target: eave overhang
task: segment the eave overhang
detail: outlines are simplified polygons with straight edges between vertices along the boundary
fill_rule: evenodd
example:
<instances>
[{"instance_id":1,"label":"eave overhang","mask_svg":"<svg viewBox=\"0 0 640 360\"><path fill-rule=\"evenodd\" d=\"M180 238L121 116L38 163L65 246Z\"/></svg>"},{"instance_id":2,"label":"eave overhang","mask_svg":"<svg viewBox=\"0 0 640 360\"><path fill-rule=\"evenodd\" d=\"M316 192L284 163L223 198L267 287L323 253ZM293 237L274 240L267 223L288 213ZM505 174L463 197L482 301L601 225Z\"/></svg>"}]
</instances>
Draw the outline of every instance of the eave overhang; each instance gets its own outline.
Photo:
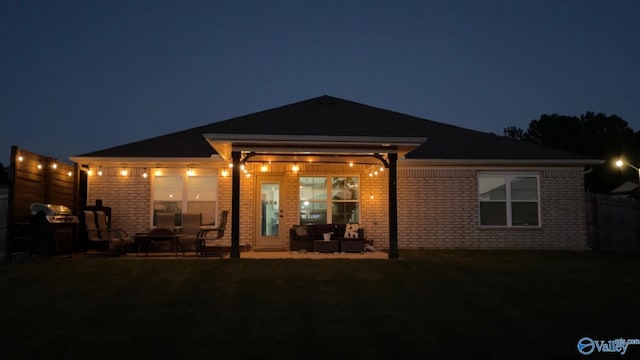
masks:
<instances>
[{"instance_id":1,"label":"eave overhang","mask_svg":"<svg viewBox=\"0 0 640 360\"><path fill-rule=\"evenodd\" d=\"M97 166L128 167L126 166L147 167L163 167L168 168L172 167L199 166L205 166L212 163L224 161L219 155L215 154L208 157L123 157L91 157L75 156L68 158L72 161L80 165Z\"/></svg>"},{"instance_id":2,"label":"eave overhang","mask_svg":"<svg viewBox=\"0 0 640 360\"><path fill-rule=\"evenodd\" d=\"M511 166L534 167L585 167L599 165L605 163L605 160L597 159L404 159L401 164L408 166L414 165L417 166L456 166L460 167L491 166Z\"/></svg>"},{"instance_id":3,"label":"eave overhang","mask_svg":"<svg viewBox=\"0 0 640 360\"><path fill-rule=\"evenodd\" d=\"M428 141L426 137L379 137L357 136L330 136L308 135L266 135L244 134L203 134L205 138L220 156L227 161L231 159L231 152L236 151L253 154L253 161L274 161L270 158L276 158L281 161L321 161L328 158L337 161L347 161L346 159L357 157L369 157L382 154L396 153L401 157Z\"/></svg>"}]
</instances>

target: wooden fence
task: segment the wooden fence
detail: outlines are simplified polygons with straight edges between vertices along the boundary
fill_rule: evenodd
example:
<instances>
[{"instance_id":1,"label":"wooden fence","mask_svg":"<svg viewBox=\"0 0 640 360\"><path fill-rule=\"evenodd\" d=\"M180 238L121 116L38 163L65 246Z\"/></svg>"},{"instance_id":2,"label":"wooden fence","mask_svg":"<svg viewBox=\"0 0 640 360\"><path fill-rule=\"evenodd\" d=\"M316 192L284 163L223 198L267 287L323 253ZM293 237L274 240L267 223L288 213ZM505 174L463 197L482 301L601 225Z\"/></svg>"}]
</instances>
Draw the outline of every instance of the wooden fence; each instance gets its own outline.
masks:
<instances>
[{"instance_id":1,"label":"wooden fence","mask_svg":"<svg viewBox=\"0 0 640 360\"><path fill-rule=\"evenodd\" d=\"M7 239L5 247L6 258L10 260L14 252L29 251L31 237L30 230L30 204L35 202L66 205L75 213L78 209L78 187L79 175L76 166L60 162L53 158L27 151L14 146L11 149L11 161L9 179L8 212L7 221Z\"/></svg>"},{"instance_id":2,"label":"wooden fence","mask_svg":"<svg viewBox=\"0 0 640 360\"><path fill-rule=\"evenodd\" d=\"M640 201L635 199L611 197L607 195L587 193L586 198L587 228L588 244L592 249L599 250L629 253L640 253Z\"/></svg>"},{"instance_id":3,"label":"wooden fence","mask_svg":"<svg viewBox=\"0 0 640 360\"><path fill-rule=\"evenodd\" d=\"M7 234L8 207L8 197L9 189L2 187L0 190L0 259L5 257Z\"/></svg>"}]
</instances>

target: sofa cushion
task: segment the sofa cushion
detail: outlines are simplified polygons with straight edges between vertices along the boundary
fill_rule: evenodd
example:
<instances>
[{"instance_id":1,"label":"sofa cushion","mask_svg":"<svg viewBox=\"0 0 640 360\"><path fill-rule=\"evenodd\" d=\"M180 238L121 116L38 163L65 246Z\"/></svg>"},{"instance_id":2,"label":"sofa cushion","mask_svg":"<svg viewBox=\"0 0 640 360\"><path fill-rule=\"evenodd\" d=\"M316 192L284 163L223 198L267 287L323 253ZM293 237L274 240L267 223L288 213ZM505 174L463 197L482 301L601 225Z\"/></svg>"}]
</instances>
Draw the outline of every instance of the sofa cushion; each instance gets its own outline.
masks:
<instances>
[{"instance_id":1,"label":"sofa cushion","mask_svg":"<svg viewBox=\"0 0 640 360\"><path fill-rule=\"evenodd\" d=\"M359 236L358 230L359 228L359 224L347 224L345 228L344 237L345 238L349 239L349 238L353 239L357 239Z\"/></svg>"},{"instance_id":2,"label":"sofa cushion","mask_svg":"<svg viewBox=\"0 0 640 360\"><path fill-rule=\"evenodd\" d=\"M294 225L294 229L295 233L297 239L301 240L306 239L310 239L309 228L309 226L305 225Z\"/></svg>"}]
</instances>

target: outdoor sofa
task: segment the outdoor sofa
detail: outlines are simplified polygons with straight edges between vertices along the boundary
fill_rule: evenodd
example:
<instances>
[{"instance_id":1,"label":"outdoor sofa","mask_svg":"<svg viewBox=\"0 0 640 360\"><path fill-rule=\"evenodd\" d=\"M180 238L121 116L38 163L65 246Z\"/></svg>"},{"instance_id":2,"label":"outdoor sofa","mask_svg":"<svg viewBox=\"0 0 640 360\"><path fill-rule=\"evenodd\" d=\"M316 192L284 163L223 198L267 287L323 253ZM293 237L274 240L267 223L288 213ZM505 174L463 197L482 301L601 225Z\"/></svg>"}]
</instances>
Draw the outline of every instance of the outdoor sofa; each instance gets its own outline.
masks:
<instances>
[{"instance_id":1,"label":"outdoor sofa","mask_svg":"<svg viewBox=\"0 0 640 360\"><path fill-rule=\"evenodd\" d=\"M338 247L338 252L353 253L360 253L364 252L365 242L364 233L364 229L360 228L357 224L317 224L313 225L294 225L290 230L290 251L306 251L311 252L315 251L315 241L320 240L324 240L324 234L330 233L330 240L337 241Z\"/></svg>"}]
</instances>

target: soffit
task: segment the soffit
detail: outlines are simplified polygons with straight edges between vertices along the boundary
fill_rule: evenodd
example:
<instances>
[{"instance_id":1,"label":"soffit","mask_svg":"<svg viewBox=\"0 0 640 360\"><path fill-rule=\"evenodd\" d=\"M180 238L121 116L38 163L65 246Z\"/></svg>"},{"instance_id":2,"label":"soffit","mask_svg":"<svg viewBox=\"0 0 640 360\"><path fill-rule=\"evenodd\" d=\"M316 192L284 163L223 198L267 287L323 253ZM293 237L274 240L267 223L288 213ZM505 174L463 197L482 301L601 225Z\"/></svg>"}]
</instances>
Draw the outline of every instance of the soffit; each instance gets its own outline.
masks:
<instances>
[{"instance_id":1,"label":"soffit","mask_svg":"<svg viewBox=\"0 0 640 360\"><path fill-rule=\"evenodd\" d=\"M392 153L396 153L401 157L425 143L428 138L420 137L380 137L346 136L292 135L266 135L244 134L204 134L205 138L214 149L224 160L231 160L231 151L238 151L246 153L252 153L256 161L271 161L270 157L283 161L320 161L324 158L342 159L340 161L350 158Z\"/></svg>"}]
</instances>

